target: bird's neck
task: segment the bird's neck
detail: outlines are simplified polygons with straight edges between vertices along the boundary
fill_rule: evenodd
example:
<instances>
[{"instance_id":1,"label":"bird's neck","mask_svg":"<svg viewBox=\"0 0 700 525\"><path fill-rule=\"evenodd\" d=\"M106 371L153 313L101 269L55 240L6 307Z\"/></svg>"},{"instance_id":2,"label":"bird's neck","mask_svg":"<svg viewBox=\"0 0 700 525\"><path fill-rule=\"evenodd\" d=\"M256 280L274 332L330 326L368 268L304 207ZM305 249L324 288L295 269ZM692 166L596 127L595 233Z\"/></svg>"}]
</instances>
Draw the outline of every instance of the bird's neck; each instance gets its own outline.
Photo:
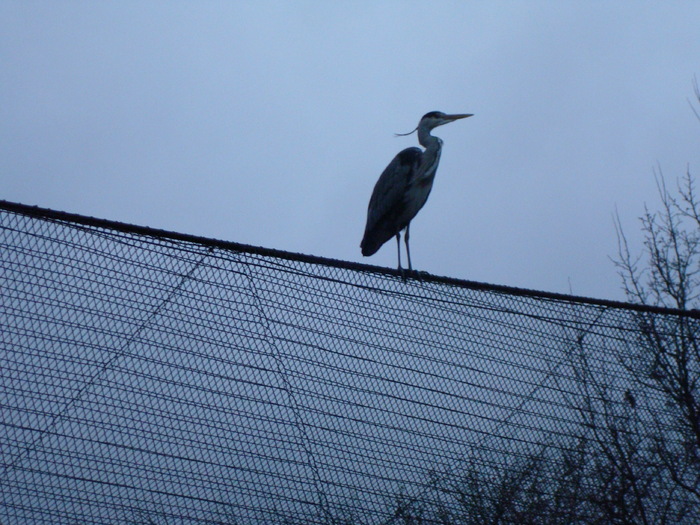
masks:
<instances>
[{"instance_id":1,"label":"bird's neck","mask_svg":"<svg viewBox=\"0 0 700 525\"><path fill-rule=\"evenodd\" d=\"M422 128L418 130L418 139L420 144L426 148L426 151L431 150L439 150L442 145L441 139L430 134L430 130Z\"/></svg>"},{"instance_id":2,"label":"bird's neck","mask_svg":"<svg viewBox=\"0 0 700 525\"><path fill-rule=\"evenodd\" d=\"M423 157L423 163L429 165L435 165L439 160L441 151L442 143L441 139L430 134L430 130L424 129L419 129L418 138L420 143L425 149Z\"/></svg>"}]
</instances>

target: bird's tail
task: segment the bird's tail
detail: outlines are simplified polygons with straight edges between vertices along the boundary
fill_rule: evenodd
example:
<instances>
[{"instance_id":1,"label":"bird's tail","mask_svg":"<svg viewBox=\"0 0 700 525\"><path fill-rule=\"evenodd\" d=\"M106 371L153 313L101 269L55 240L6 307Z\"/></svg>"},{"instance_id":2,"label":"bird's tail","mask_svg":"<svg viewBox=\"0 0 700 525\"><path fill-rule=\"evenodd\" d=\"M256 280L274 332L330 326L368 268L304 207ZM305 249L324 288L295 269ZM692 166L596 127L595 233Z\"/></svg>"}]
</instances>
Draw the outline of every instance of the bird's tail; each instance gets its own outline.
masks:
<instances>
[{"instance_id":1,"label":"bird's tail","mask_svg":"<svg viewBox=\"0 0 700 525\"><path fill-rule=\"evenodd\" d=\"M384 243L395 235L393 232L387 229L375 230L373 231L366 231L360 246L363 256L370 256L376 253Z\"/></svg>"},{"instance_id":2,"label":"bird's tail","mask_svg":"<svg viewBox=\"0 0 700 525\"><path fill-rule=\"evenodd\" d=\"M370 256L374 254L378 251L382 244L372 243L368 243L364 238L360 246L363 256Z\"/></svg>"}]
</instances>

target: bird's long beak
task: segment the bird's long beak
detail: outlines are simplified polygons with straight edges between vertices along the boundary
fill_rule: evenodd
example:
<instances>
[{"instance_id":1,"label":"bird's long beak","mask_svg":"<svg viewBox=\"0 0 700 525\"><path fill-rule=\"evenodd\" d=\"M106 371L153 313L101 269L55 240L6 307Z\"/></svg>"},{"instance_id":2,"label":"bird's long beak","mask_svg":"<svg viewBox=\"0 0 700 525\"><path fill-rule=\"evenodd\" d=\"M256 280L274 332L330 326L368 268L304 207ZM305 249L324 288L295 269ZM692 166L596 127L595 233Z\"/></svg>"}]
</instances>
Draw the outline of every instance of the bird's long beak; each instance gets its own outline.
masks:
<instances>
[{"instance_id":1,"label":"bird's long beak","mask_svg":"<svg viewBox=\"0 0 700 525\"><path fill-rule=\"evenodd\" d=\"M473 116L473 114L454 114L450 115L445 115L445 117L444 118L450 121L453 121Z\"/></svg>"}]
</instances>

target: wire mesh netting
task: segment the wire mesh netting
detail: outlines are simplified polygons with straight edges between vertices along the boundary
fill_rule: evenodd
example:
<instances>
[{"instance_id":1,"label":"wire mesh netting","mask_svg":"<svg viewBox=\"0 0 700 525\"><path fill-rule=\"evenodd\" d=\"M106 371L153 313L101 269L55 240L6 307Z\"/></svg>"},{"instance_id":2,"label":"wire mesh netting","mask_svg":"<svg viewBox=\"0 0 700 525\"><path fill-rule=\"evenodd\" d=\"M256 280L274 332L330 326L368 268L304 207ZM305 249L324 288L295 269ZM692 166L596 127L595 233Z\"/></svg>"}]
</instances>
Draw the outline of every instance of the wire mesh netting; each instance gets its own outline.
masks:
<instances>
[{"instance_id":1,"label":"wire mesh netting","mask_svg":"<svg viewBox=\"0 0 700 525\"><path fill-rule=\"evenodd\" d=\"M605 475L606 449L647 458L656 437L684 446L686 434L676 428L664 392L652 386L654 364L642 358L651 325L656 338L677 338L679 326L694 334L698 328L695 316L480 286L432 278L406 279L368 267L279 254L123 227L110 223L6 206L0 213L2 346L0 352L0 488L0 523L258 523L446 523L507 522L505 509L501 521L487 521L500 504L541 502L529 512L561 517L560 523L588 522L605 507L592 494L603 477L609 490L625 481ZM664 504L682 521L697 523L696 499L673 484L673 473L658 466L649 479L634 471L649 492L661 493L664 501L645 500L647 517L658 517ZM577 492L562 496L566 477L576 477Z\"/></svg>"}]
</instances>

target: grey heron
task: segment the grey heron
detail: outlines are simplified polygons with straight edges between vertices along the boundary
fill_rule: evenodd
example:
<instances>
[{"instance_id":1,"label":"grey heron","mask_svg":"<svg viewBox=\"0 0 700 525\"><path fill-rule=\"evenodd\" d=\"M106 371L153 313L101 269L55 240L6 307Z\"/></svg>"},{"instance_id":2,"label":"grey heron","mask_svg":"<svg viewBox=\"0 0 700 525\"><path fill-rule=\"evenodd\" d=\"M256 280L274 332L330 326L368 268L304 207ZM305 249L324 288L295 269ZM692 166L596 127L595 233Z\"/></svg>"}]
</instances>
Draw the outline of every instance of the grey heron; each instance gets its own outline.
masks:
<instances>
[{"instance_id":1,"label":"grey heron","mask_svg":"<svg viewBox=\"0 0 700 525\"><path fill-rule=\"evenodd\" d=\"M432 188L441 153L442 140L430 134L432 129L454 121L472 116L472 114L447 114L437 111L433 111L424 115L415 129L409 133L396 135L405 136L417 131L419 142L426 150L415 147L406 148L397 154L380 176L374 188L368 207L366 228L360 247L364 256L370 256L377 252L381 246L391 238L396 236L398 252L398 269L402 272L400 239L401 231L405 230L404 238L409 270L412 271L409 244L409 229L411 221L425 204Z\"/></svg>"}]
</instances>

